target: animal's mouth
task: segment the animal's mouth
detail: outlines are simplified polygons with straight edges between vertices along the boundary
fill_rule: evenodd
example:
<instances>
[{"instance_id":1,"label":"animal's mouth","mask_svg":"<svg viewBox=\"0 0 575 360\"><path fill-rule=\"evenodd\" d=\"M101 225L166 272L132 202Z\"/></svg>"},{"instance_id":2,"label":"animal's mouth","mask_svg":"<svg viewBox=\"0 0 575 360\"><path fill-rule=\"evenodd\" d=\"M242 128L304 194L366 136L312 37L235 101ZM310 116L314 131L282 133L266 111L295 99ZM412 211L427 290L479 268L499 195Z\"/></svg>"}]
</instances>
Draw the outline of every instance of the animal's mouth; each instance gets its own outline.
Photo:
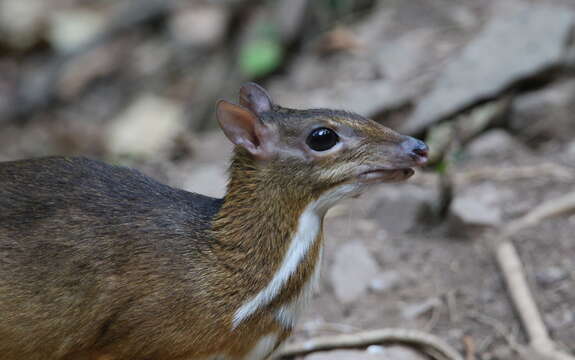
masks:
<instances>
[{"instance_id":1,"label":"animal's mouth","mask_svg":"<svg viewBox=\"0 0 575 360\"><path fill-rule=\"evenodd\" d=\"M402 168L398 169L375 169L364 172L358 175L357 178L359 182L367 184L385 182L396 182L403 181L407 179L412 176L416 172L411 168Z\"/></svg>"}]
</instances>

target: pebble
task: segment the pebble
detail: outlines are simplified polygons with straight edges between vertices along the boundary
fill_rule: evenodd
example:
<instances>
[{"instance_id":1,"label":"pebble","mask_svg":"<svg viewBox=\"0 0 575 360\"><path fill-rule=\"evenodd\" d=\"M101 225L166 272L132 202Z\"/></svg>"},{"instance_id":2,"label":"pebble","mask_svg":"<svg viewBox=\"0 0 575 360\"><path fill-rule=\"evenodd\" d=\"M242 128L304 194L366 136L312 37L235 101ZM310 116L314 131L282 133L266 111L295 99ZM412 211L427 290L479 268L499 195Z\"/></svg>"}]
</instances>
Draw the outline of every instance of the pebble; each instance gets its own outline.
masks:
<instances>
[{"instance_id":1,"label":"pebble","mask_svg":"<svg viewBox=\"0 0 575 360\"><path fill-rule=\"evenodd\" d=\"M348 304L357 300L366 293L372 280L380 272L379 267L375 260L366 247L359 240L342 245L338 250L335 256L335 260L331 269L330 278L336 297L341 303Z\"/></svg>"},{"instance_id":2,"label":"pebble","mask_svg":"<svg viewBox=\"0 0 575 360\"><path fill-rule=\"evenodd\" d=\"M382 272L372 279L369 285L370 290L376 293L384 293L389 290L395 288L399 283L401 279L401 275L396 271L391 270Z\"/></svg>"},{"instance_id":3,"label":"pebble","mask_svg":"<svg viewBox=\"0 0 575 360\"><path fill-rule=\"evenodd\" d=\"M181 105L170 100L152 95L142 95L123 112L114 119L108 130L107 143L108 150L113 154L143 157L155 157L159 153L166 152L173 143L174 138L183 130L183 109Z\"/></svg>"}]
</instances>

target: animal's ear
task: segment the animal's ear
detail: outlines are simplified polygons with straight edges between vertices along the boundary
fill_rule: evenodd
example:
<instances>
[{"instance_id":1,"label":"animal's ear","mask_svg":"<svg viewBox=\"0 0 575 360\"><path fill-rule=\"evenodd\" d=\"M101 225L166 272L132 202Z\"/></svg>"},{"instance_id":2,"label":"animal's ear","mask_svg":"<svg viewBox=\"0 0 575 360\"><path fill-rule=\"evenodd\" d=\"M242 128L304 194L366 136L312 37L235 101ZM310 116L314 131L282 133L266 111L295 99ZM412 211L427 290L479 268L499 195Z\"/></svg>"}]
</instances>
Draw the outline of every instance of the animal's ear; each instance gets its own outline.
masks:
<instances>
[{"instance_id":1,"label":"animal's ear","mask_svg":"<svg viewBox=\"0 0 575 360\"><path fill-rule=\"evenodd\" d=\"M273 102L270 96L264 88L252 82L250 82L245 84L241 87L240 92L239 100L241 105L246 108L251 110L253 112L258 116L267 111L271 111L273 106Z\"/></svg>"},{"instance_id":2,"label":"animal's ear","mask_svg":"<svg viewBox=\"0 0 575 360\"><path fill-rule=\"evenodd\" d=\"M271 129L260 121L256 115L251 111L241 106L236 105L223 100L218 100L216 107L216 113L219 124L225 134L230 141L236 145L244 148L254 156L259 159L269 159L273 154L273 133Z\"/></svg>"}]
</instances>

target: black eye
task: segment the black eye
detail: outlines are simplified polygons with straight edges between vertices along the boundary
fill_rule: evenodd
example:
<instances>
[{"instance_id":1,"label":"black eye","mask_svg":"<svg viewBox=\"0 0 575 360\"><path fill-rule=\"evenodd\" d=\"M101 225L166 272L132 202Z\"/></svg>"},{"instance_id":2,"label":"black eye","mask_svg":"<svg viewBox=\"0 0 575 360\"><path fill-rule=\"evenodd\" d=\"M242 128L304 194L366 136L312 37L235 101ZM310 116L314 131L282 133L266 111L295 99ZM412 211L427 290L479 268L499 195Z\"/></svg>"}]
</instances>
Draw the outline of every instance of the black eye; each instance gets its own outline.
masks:
<instances>
[{"instance_id":1,"label":"black eye","mask_svg":"<svg viewBox=\"0 0 575 360\"><path fill-rule=\"evenodd\" d=\"M316 151L324 151L329 149L336 145L339 140L339 136L332 130L327 128L319 128L312 131L309 135L306 141L307 145L312 149Z\"/></svg>"}]
</instances>

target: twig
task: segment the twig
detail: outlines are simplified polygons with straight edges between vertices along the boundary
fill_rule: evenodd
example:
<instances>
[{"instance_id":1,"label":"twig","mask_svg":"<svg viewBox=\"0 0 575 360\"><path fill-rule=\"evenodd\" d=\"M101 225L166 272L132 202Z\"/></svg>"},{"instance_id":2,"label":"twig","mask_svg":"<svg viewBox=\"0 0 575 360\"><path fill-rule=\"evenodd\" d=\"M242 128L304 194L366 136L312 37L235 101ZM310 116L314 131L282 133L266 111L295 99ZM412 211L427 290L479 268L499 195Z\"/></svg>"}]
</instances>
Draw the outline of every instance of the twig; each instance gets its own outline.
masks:
<instances>
[{"instance_id":1,"label":"twig","mask_svg":"<svg viewBox=\"0 0 575 360\"><path fill-rule=\"evenodd\" d=\"M463 340L465 347L465 359L468 360L475 360L475 356L476 350L475 343L472 337L468 335L463 336Z\"/></svg>"},{"instance_id":2,"label":"twig","mask_svg":"<svg viewBox=\"0 0 575 360\"><path fill-rule=\"evenodd\" d=\"M342 348L352 348L363 347L375 344L388 343L403 343L413 345L418 347L431 356L438 360L463 360L463 358L457 351L444 341L433 335L420 331L408 329L382 329L349 334L319 337L299 343L288 345L274 355L273 359L283 359L299 355L304 355L312 352Z\"/></svg>"},{"instance_id":3,"label":"twig","mask_svg":"<svg viewBox=\"0 0 575 360\"><path fill-rule=\"evenodd\" d=\"M506 326L500 321L492 317L482 314L478 312L471 312L467 315L469 316L477 321L487 325L491 327L496 333L504 339L512 350L518 353L522 353L522 348L517 342L513 333L507 330Z\"/></svg>"},{"instance_id":4,"label":"twig","mask_svg":"<svg viewBox=\"0 0 575 360\"><path fill-rule=\"evenodd\" d=\"M448 310L448 313L450 322L455 322L459 321L460 317L457 308L456 291L449 291L446 295L446 302Z\"/></svg>"},{"instance_id":5,"label":"twig","mask_svg":"<svg viewBox=\"0 0 575 360\"><path fill-rule=\"evenodd\" d=\"M437 306L433 306L431 310L431 316L428 322L424 327L425 331L426 331L430 332L436 325L441 315L441 306L442 302L439 302Z\"/></svg>"},{"instance_id":6,"label":"twig","mask_svg":"<svg viewBox=\"0 0 575 360\"><path fill-rule=\"evenodd\" d=\"M575 191L560 198L547 201L533 209L525 215L518 219L513 221L504 228L502 235L503 237L508 238L517 232L525 228L536 225L544 220L552 217L561 215L568 212L575 211Z\"/></svg>"},{"instance_id":7,"label":"twig","mask_svg":"<svg viewBox=\"0 0 575 360\"><path fill-rule=\"evenodd\" d=\"M528 334L532 347L544 353L548 353L554 349L554 345L549 336L546 328L532 296L525 278L519 257L514 247L510 242L506 241L499 246L496 252L497 259L506 281L511 297Z\"/></svg>"},{"instance_id":8,"label":"twig","mask_svg":"<svg viewBox=\"0 0 575 360\"><path fill-rule=\"evenodd\" d=\"M550 337L529 288L520 259L515 248L509 239L512 235L521 230L537 224L546 219L575 210L575 191L561 198L548 201L535 208L520 218L512 222L502 230L499 236L499 244L496 249L496 259L501 269L513 303L527 332L530 342L530 347L538 353L551 359L564 360L574 360L575 357L557 350L555 344Z\"/></svg>"}]
</instances>

